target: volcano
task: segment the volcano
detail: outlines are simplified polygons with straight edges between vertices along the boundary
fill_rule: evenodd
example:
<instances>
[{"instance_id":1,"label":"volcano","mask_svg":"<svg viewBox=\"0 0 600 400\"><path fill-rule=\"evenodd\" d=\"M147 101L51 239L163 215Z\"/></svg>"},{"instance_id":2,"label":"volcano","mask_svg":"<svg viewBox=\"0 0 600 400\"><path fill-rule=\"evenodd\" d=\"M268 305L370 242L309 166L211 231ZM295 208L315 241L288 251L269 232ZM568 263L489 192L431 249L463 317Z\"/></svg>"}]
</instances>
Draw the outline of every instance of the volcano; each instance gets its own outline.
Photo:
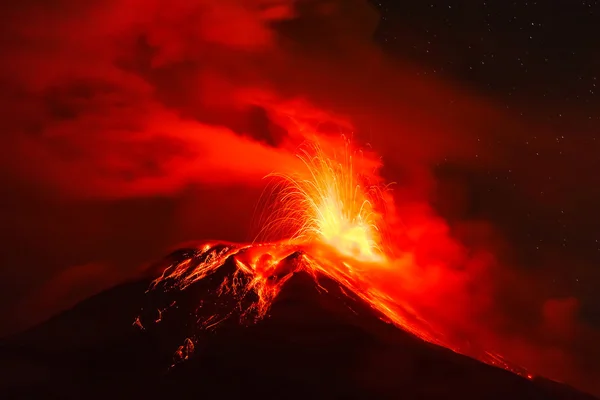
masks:
<instances>
[{"instance_id":1,"label":"volcano","mask_svg":"<svg viewBox=\"0 0 600 400\"><path fill-rule=\"evenodd\" d=\"M185 247L175 252L149 270L149 276L162 273L158 279L127 283L98 294L39 326L3 341L0 353L2 366L1 397L5 399L80 399L133 398L148 399L213 397L222 399L261 398L385 399L389 398L432 399L593 399L566 386L540 378L529 379L502 368L494 367L424 340L402 329L366 300L332 277L310 267L310 250L285 244L243 246L226 243L210 243ZM245 269L244 264L257 254L265 269Z\"/></svg>"},{"instance_id":2,"label":"volcano","mask_svg":"<svg viewBox=\"0 0 600 400\"><path fill-rule=\"evenodd\" d=\"M378 165L344 141L342 146L323 146L315 140L298 149L298 155L305 168L297 173L273 173L271 190L265 190L266 216L254 243L203 242L184 247L148 269L147 280L126 284L95 296L41 326L2 342L3 398L196 398L206 396L222 398L347 398L574 399L587 397L562 385L536 377L534 373L504 357L461 321L443 316L460 306L461 286L453 286L451 265L443 257L468 265L470 252L452 244L441 259L439 243L421 238L408 228L405 241L391 234L385 187L373 168ZM475 313L468 318L477 323Z\"/></svg>"}]
</instances>

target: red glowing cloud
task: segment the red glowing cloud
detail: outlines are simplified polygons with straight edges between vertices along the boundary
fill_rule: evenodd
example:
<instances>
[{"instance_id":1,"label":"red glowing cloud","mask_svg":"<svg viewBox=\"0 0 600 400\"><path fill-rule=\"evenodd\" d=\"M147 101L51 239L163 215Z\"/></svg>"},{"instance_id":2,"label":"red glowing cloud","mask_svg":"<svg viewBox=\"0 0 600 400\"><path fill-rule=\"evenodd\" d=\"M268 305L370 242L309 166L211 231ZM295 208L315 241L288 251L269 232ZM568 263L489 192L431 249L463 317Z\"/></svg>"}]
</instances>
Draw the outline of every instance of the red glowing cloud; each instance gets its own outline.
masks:
<instances>
[{"instance_id":1,"label":"red glowing cloud","mask_svg":"<svg viewBox=\"0 0 600 400\"><path fill-rule=\"evenodd\" d=\"M28 181L35 177L46 185L55 181L61 192L104 197L172 193L192 182L240 183L256 180L278 166L294 163L279 149L292 138L291 151L304 131L349 128L350 117L355 128L373 133L366 139L402 158L438 157L436 148L449 148L447 141L424 148L416 135L448 137L448 121L435 128L423 111L438 113L451 98L438 91L439 104L431 103L433 97L417 98L432 90L431 84L398 77L397 68L384 61L380 52L358 36L326 36L322 44L306 46L313 34L303 21L312 20L321 29L332 33L343 27L363 27L356 32L364 34L373 29L374 16L357 20L358 8L368 8L359 1L352 7L331 2L324 17L322 6L295 6L293 2L227 2L216 7L214 2L107 2L106 3L28 14L26 22L6 22L21 42L6 51L9 61L2 71L14 96L2 106L10 115L11 128L4 147L4 167L20 171ZM330 46L335 55L323 52ZM469 106L480 109L473 101Z\"/></svg>"}]
</instances>

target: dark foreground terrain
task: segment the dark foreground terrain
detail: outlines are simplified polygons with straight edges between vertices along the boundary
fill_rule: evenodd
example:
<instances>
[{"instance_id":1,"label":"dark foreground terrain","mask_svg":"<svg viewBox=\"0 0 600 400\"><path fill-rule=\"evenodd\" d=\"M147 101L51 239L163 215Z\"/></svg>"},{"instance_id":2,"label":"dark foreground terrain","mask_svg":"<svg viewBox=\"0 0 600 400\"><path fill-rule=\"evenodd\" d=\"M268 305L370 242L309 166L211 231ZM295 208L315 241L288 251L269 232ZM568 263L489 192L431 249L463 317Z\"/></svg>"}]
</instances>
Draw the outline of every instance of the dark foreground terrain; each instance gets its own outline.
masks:
<instances>
[{"instance_id":1,"label":"dark foreground terrain","mask_svg":"<svg viewBox=\"0 0 600 400\"><path fill-rule=\"evenodd\" d=\"M217 307L227 306L206 295L215 281L208 279L189 288L177 298L177 306L161 315L146 316L145 320L161 318L159 323L144 323L144 330L132 324L141 309L156 309L145 294L149 281L125 284L95 296L30 331L4 340L0 345L0 398L5 399L311 399L529 399L594 399L565 386L544 380L529 380L424 342L384 322L367 306L347 296L331 281L323 280L321 290L305 272L298 272L287 281L272 307L268 317L255 324L240 325L236 317L222 324L218 330L197 334L193 322L196 305L203 301ZM196 342L193 357L172 367L175 350L195 333ZM171 302L169 297L153 301Z\"/></svg>"}]
</instances>

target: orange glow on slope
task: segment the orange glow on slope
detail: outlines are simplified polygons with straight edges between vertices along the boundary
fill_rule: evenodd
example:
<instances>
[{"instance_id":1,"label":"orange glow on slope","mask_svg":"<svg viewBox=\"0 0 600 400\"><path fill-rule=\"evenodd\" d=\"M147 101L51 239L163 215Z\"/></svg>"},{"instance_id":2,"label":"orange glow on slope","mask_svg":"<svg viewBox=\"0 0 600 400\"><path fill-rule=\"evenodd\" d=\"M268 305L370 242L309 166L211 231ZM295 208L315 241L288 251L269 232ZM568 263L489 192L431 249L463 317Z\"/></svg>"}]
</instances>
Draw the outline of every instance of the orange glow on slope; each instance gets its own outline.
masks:
<instances>
[{"instance_id":1,"label":"orange glow on slope","mask_svg":"<svg viewBox=\"0 0 600 400\"><path fill-rule=\"evenodd\" d=\"M229 262L235 265L234 272L223 279L216 295L227 294L235 299L241 320L256 320L264 317L284 284L295 272L304 271L310 274L318 285L320 277L328 277L380 313L381 318L424 340L525 376L527 372L522 368L510 364L498 354L472 346L468 340L457 340L453 328L439 323L422 314L407 289L417 278L409 276L416 264L414 253L396 251L394 257L385 253L382 233L384 218L384 187L376 182L371 184L366 170L359 168L349 142L345 141L341 156L331 149L327 153L318 142L311 142L302 147L298 155L307 169L292 175L275 173L268 177L275 179L271 193L274 197L269 218L260 235L287 234L289 239L244 245L208 243L198 249L195 255L166 269L161 277L154 281L149 290L181 290L215 273ZM206 320L199 322L201 328L214 329L232 316L232 312L218 311ZM175 354L186 354L178 359L187 359L188 343Z\"/></svg>"}]
</instances>

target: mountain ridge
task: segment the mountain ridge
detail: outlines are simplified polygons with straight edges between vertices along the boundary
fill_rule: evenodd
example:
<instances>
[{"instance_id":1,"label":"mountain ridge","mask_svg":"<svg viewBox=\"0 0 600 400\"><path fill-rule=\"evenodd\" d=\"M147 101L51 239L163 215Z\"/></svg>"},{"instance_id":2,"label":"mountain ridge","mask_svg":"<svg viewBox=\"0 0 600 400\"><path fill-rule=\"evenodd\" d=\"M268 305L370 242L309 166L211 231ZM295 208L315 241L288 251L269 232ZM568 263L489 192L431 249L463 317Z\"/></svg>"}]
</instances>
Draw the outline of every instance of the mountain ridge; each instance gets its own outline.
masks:
<instances>
[{"instance_id":1,"label":"mountain ridge","mask_svg":"<svg viewBox=\"0 0 600 400\"><path fill-rule=\"evenodd\" d=\"M0 379L0 393L5 398L116 398L147 398L217 396L224 398L260 397L265 398L331 398L506 399L595 399L564 385L538 378L529 380L417 338L382 320L382 315L331 279L290 268L282 270L287 278L263 319L249 313L240 321L241 311L232 307L238 299L217 294L219 281L233 272L233 259L212 274L180 291L146 291L151 280L141 280L120 285L92 297L30 330L0 341L0 365L11 371ZM233 313L214 329L199 329L193 322L206 321L215 310ZM173 253L150 269L154 271L191 255L194 249L183 249ZM171 305L168 310L158 311L163 305Z\"/></svg>"}]
</instances>

